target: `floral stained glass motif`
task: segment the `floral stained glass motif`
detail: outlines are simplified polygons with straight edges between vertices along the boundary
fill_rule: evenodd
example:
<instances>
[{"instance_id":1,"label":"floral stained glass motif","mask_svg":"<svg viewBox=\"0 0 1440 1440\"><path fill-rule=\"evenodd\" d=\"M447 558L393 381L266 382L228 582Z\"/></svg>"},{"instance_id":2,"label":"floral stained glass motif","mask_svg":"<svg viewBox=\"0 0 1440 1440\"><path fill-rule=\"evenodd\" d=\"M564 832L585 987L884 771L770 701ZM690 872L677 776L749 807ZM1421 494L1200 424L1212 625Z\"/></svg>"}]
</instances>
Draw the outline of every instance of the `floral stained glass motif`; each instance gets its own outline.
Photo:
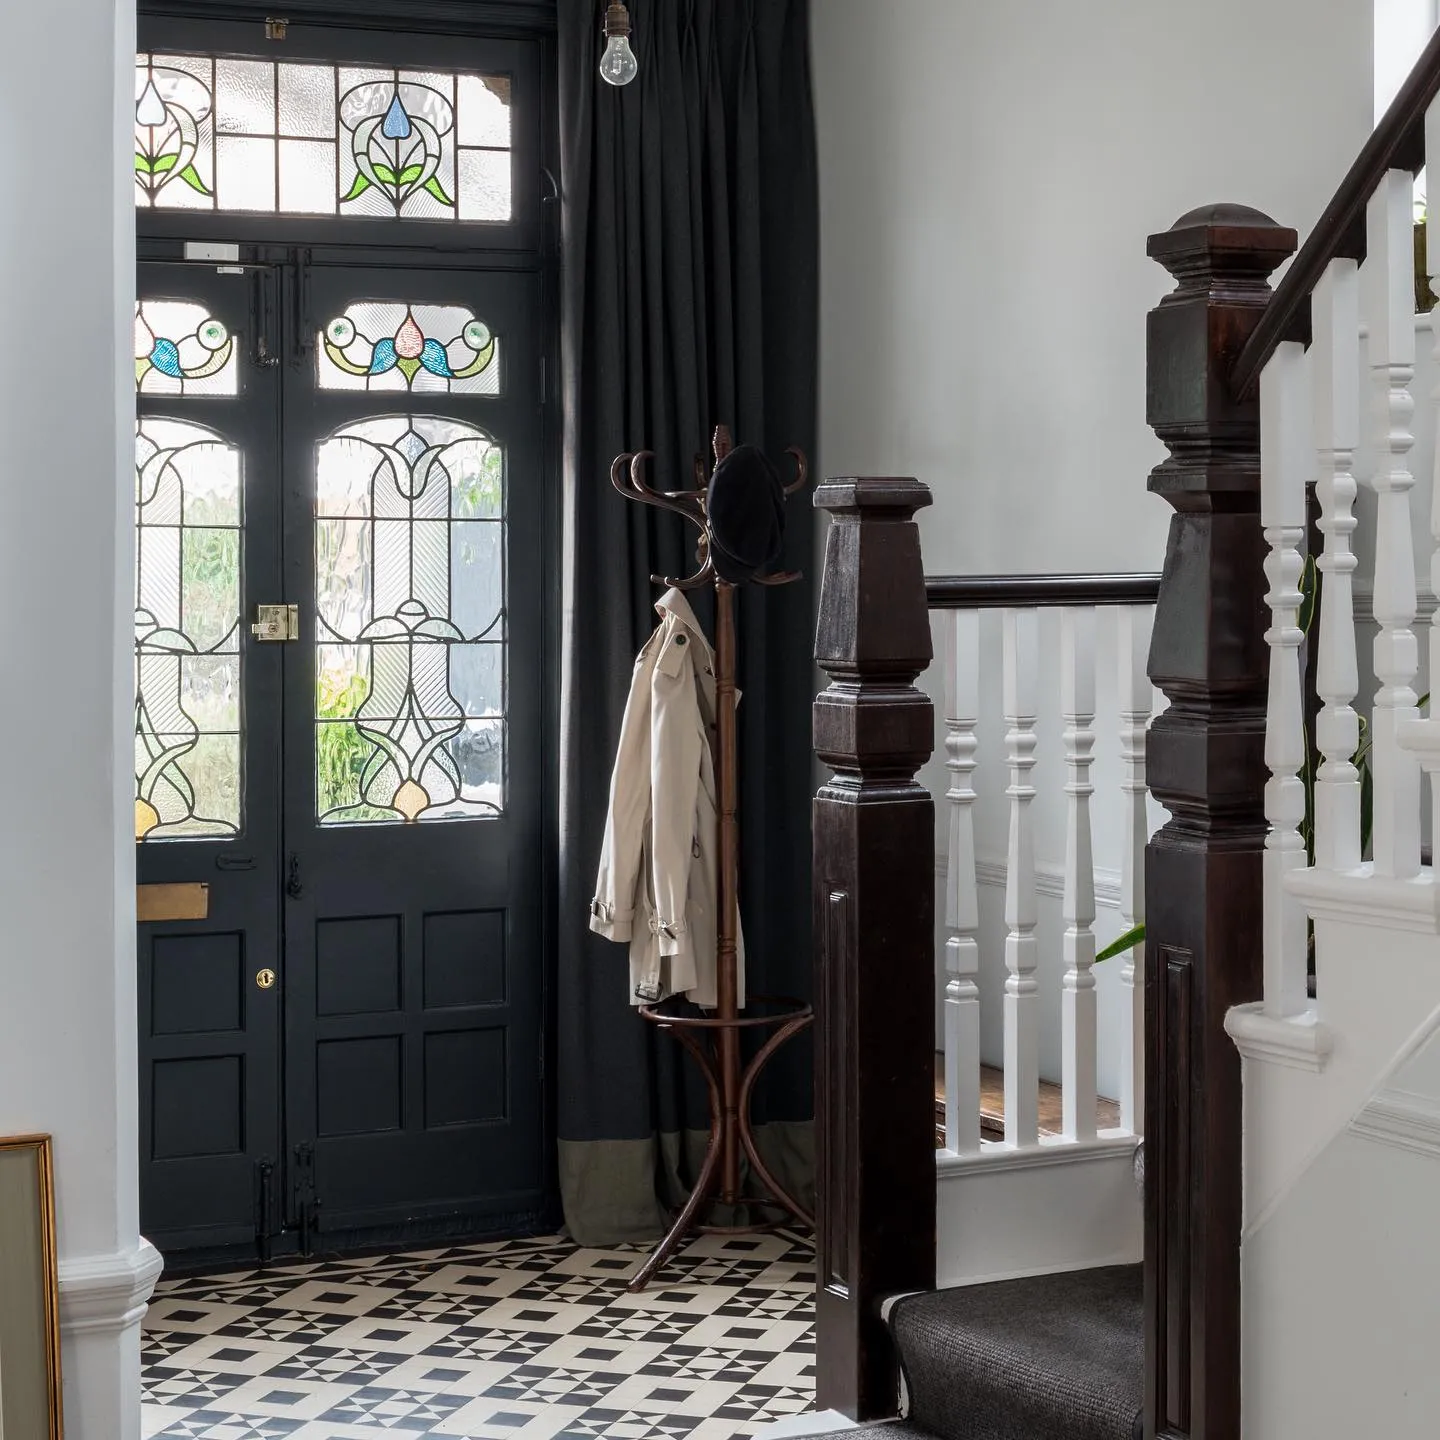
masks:
<instances>
[{"instance_id":1,"label":"floral stained glass motif","mask_svg":"<svg viewBox=\"0 0 1440 1440\"><path fill-rule=\"evenodd\" d=\"M136 304L134 327L136 389L141 394L234 395L238 393L235 342L224 323L197 304L182 301L144 300Z\"/></svg>"},{"instance_id":2,"label":"floral stained glass motif","mask_svg":"<svg viewBox=\"0 0 1440 1440\"><path fill-rule=\"evenodd\" d=\"M246 212L501 221L512 217L509 77L194 55L143 55L138 56L136 76L136 173L138 205Z\"/></svg>"},{"instance_id":3,"label":"floral stained glass motif","mask_svg":"<svg viewBox=\"0 0 1440 1440\"><path fill-rule=\"evenodd\" d=\"M207 207L214 199L209 178L213 165L213 82L210 61L193 57L152 57L142 54L137 60L135 86L135 174L138 204L188 208Z\"/></svg>"},{"instance_id":4,"label":"floral stained glass motif","mask_svg":"<svg viewBox=\"0 0 1440 1440\"><path fill-rule=\"evenodd\" d=\"M503 451L483 430L447 418L393 415L348 424L317 447L316 564L316 796L320 823L411 823L493 816L503 811L505 775L505 484Z\"/></svg>"},{"instance_id":5,"label":"floral stained glass motif","mask_svg":"<svg viewBox=\"0 0 1440 1440\"><path fill-rule=\"evenodd\" d=\"M239 451L207 428L179 420L144 417L137 424L136 454L137 555L135 621L135 834L139 841L227 837L238 834L241 822L240 646L241 468Z\"/></svg>"},{"instance_id":6,"label":"floral stained glass motif","mask_svg":"<svg viewBox=\"0 0 1440 1440\"><path fill-rule=\"evenodd\" d=\"M326 325L318 348L320 388L495 394L501 389L496 339L487 325L463 307L364 301L353 305Z\"/></svg>"}]
</instances>

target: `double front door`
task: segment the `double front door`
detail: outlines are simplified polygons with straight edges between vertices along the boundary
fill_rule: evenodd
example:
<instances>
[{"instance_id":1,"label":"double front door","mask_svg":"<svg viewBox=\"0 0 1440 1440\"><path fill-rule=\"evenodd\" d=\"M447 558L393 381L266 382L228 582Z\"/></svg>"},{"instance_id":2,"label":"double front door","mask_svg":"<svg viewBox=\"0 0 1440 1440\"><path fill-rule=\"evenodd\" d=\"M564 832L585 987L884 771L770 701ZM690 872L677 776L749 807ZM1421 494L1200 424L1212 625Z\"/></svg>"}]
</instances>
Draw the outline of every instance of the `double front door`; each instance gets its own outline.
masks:
<instances>
[{"instance_id":1,"label":"double front door","mask_svg":"<svg viewBox=\"0 0 1440 1440\"><path fill-rule=\"evenodd\" d=\"M254 252L237 263L141 263L136 321L135 828L138 860L142 1230L169 1253L305 1249L516 1226L539 1211L543 1189L541 917L541 419L538 279L528 272L323 264Z\"/></svg>"}]
</instances>

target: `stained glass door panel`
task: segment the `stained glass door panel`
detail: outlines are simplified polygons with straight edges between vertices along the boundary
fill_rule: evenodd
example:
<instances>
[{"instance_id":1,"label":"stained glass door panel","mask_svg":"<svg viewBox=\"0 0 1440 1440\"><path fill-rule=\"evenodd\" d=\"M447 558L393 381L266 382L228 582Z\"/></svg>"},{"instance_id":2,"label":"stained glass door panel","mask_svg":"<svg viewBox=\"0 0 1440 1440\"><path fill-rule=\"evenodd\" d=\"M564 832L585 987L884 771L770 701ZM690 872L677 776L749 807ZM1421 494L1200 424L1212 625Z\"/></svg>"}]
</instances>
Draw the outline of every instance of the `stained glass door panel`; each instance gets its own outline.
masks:
<instances>
[{"instance_id":1,"label":"stained glass door panel","mask_svg":"<svg viewBox=\"0 0 1440 1440\"><path fill-rule=\"evenodd\" d=\"M289 1070L287 1109L293 1131L308 1125L327 1224L358 1225L396 1214L440 1215L457 1204L496 1206L498 1194L537 1194L543 1172L539 1097L542 737L541 524L545 498L540 446L538 280L524 273L468 270L387 271L315 266L306 285L307 360L286 374L287 594L302 597L301 641L286 653L286 842L302 892L287 907Z\"/></svg>"},{"instance_id":2,"label":"stained glass door panel","mask_svg":"<svg viewBox=\"0 0 1440 1440\"><path fill-rule=\"evenodd\" d=\"M279 394L274 368L257 364L260 287L275 285L268 273L219 274L213 266L141 263L135 317L134 801L138 880L142 886L205 886L205 919L143 923L138 934L142 1221L146 1234L167 1251L251 1243L256 1231L257 1167L279 1158L279 996L256 987L256 974L280 969L278 896L280 657L251 642L247 624L254 603L279 597L278 454Z\"/></svg>"}]
</instances>

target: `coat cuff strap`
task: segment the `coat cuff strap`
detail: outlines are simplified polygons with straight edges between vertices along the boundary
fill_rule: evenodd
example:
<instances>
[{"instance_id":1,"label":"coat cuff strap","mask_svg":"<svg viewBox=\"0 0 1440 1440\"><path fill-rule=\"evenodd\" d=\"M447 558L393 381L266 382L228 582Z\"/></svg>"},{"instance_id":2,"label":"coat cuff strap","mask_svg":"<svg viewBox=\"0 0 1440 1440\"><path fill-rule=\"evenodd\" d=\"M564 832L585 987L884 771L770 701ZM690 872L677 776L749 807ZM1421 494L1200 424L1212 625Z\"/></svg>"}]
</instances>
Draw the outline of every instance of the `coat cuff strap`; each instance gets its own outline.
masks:
<instances>
[{"instance_id":1,"label":"coat cuff strap","mask_svg":"<svg viewBox=\"0 0 1440 1440\"><path fill-rule=\"evenodd\" d=\"M633 928L633 910L619 911L611 904L597 897L591 901L589 927L593 932L618 943L631 941Z\"/></svg>"},{"instance_id":2,"label":"coat cuff strap","mask_svg":"<svg viewBox=\"0 0 1440 1440\"><path fill-rule=\"evenodd\" d=\"M659 917L651 916L649 923L650 932L658 937L660 955L668 957L679 954L685 948L687 929L684 920L674 921L666 921Z\"/></svg>"}]
</instances>

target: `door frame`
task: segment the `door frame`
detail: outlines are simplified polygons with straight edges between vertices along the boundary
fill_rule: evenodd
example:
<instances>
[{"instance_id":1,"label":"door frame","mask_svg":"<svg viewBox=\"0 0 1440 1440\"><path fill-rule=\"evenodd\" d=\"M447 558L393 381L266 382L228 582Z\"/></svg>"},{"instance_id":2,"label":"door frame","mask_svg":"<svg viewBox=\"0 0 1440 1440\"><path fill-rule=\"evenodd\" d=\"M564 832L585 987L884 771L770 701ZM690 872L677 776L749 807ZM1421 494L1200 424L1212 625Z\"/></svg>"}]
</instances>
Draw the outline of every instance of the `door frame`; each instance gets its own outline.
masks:
<instances>
[{"instance_id":1,"label":"door frame","mask_svg":"<svg viewBox=\"0 0 1440 1440\"><path fill-rule=\"evenodd\" d=\"M378 33L398 41L403 52L426 52L450 38L522 64L534 78L537 112L531 137L513 148L518 218L509 224L457 221L447 225L370 222L352 217L245 216L136 208L137 260L184 261L187 240L238 240L242 264L274 263L303 247L313 262L422 266L428 269L522 269L538 274L542 320L541 440L542 532L540 696L542 715L540 882L542 993L541 1065L544 1226L557 1227L561 1219L556 1138L555 1053L559 815L560 633L562 610L562 398L560 392L560 244L558 96L554 0L490 0L482 9L467 0L306 0L283 8L300 57L343 60ZM140 0L136 47L232 49L247 27L254 27L242 48L263 54L265 21L277 11L272 0ZM218 1256L196 1255L181 1263L204 1265Z\"/></svg>"}]
</instances>

